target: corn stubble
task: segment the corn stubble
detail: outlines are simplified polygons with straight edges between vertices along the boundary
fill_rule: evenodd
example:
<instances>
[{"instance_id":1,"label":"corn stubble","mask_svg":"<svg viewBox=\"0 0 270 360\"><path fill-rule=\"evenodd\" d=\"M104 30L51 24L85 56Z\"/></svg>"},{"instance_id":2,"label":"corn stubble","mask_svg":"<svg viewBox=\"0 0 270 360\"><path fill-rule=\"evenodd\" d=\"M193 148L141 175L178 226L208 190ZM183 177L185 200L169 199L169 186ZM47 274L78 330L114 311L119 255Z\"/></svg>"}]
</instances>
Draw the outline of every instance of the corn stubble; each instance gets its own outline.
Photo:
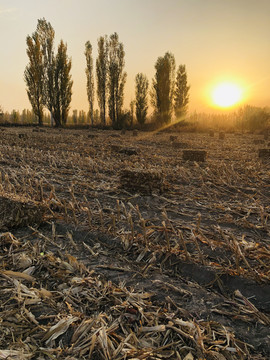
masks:
<instances>
[{"instance_id":1,"label":"corn stubble","mask_svg":"<svg viewBox=\"0 0 270 360\"><path fill-rule=\"evenodd\" d=\"M251 135L239 144L239 137L234 141L226 134L221 144L218 138L200 135L177 135L177 141L185 141L190 148L188 160L181 149L170 145L174 140L166 135L141 137L138 133L122 134L122 143L119 148L119 139L113 137L107 142L107 135L100 131L93 136L80 132L80 140L67 130L60 132L48 129L45 133L33 132L18 137L15 129L8 130L1 133L0 155L1 185L1 249L1 322L0 357L14 359L24 358L55 359L228 359L267 359L249 344L238 339L232 329L220 323L193 316L167 295L163 304L152 301L153 293L140 291L104 280L75 257L81 250L69 230L64 239L57 234L55 223L71 224L93 233L105 234L122 245L122 258L129 259L131 253L138 270L145 279L157 266L161 274L169 269L176 272L180 264L192 264L196 267L211 269L215 274L221 291L226 291L218 278L221 274L248 279L264 286L269 284L269 207L265 185L269 179L269 165L267 161L259 162L257 153ZM258 308L239 290L235 290L230 298L212 308L212 313L232 318L236 317L248 326L256 323L267 327L270 323L269 316ZM159 285L184 299L192 299L192 291L161 280ZM94 247L83 241L83 252L96 259L102 251L98 242ZM31 235L19 238L14 235L12 227L28 226ZM43 220L51 223L51 235L45 234L38 226ZM129 271L133 268L128 261L126 267L111 266L111 271ZM121 149L140 149L135 155ZM153 205L144 206L147 198L151 198ZM33 242L30 238L33 234L37 239Z\"/></svg>"}]
</instances>

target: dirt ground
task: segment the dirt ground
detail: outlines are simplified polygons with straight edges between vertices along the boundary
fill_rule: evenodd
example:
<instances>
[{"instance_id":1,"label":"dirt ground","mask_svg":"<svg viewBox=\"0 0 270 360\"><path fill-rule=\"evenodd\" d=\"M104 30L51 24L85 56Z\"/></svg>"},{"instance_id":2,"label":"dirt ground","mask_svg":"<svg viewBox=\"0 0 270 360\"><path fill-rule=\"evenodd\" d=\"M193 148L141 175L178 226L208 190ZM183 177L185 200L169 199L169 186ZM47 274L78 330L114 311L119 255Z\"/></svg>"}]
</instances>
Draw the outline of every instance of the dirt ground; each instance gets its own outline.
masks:
<instances>
[{"instance_id":1,"label":"dirt ground","mask_svg":"<svg viewBox=\"0 0 270 360\"><path fill-rule=\"evenodd\" d=\"M220 139L218 132L211 136L207 133L143 133L91 130L12 128L0 128L0 193L2 200L0 207L1 242L0 249L1 264L0 273L1 321L0 358L21 359L240 359L270 359L270 225L270 158L258 158L258 149L269 149L269 140L262 135L231 133ZM206 161L183 161L183 153L188 150L207 151ZM6 202L12 199L16 205L8 214Z\"/></svg>"}]
</instances>

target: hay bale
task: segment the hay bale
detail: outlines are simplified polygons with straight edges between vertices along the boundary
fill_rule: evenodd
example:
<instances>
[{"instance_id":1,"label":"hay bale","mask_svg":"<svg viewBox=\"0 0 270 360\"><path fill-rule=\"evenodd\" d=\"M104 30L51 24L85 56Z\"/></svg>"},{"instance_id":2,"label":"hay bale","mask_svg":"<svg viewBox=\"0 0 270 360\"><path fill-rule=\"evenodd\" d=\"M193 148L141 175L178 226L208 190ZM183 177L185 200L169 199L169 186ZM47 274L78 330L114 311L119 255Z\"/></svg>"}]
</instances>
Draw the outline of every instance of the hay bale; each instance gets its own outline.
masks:
<instances>
[{"instance_id":1,"label":"hay bale","mask_svg":"<svg viewBox=\"0 0 270 360\"><path fill-rule=\"evenodd\" d=\"M43 207L39 206L33 202L25 200L22 200L18 198L11 198L4 196L0 196L0 230L7 229L15 227L21 227L30 225L39 224L42 222L45 210Z\"/></svg>"},{"instance_id":2,"label":"hay bale","mask_svg":"<svg viewBox=\"0 0 270 360\"><path fill-rule=\"evenodd\" d=\"M225 133L224 132L220 132L219 134L219 138L220 140L224 140L225 138Z\"/></svg>"},{"instance_id":3,"label":"hay bale","mask_svg":"<svg viewBox=\"0 0 270 360\"><path fill-rule=\"evenodd\" d=\"M189 145L188 143L180 142L173 142L172 144L173 148L178 149L186 149L190 146Z\"/></svg>"},{"instance_id":4,"label":"hay bale","mask_svg":"<svg viewBox=\"0 0 270 360\"><path fill-rule=\"evenodd\" d=\"M129 147L124 147L120 149L119 152L119 153L128 155L129 156L134 155L138 155L140 151L141 150Z\"/></svg>"},{"instance_id":5,"label":"hay bale","mask_svg":"<svg viewBox=\"0 0 270 360\"><path fill-rule=\"evenodd\" d=\"M156 192L162 193L164 190L163 178L161 173L152 170L138 169L123 169L120 174L120 186L124 189L132 193L136 192L145 195L151 195L153 191Z\"/></svg>"},{"instance_id":6,"label":"hay bale","mask_svg":"<svg viewBox=\"0 0 270 360\"><path fill-rule=\"evenodd\" d=\"M130 147L124 147L116 144L112 144L111 146L111 150L118 153L127 155L131 156L132 155L138 155L140 151L141 150Z\"/></svg>"},{"instance_id":7,"label":"hay bale","mask_svg":"<svg viewBox=\"0 0 270 360\"><path fill-rule=\"evenodd\" d=\"M176 141L178 137L174 135L170 135L170 138L169 138L171 142L175 142Z\"/></svg>"},{"instance_id":8,"label":"hay bale","mask_svg":"<svg viewBox=\"0 0 270 360\"><path fill-rule=\"evenodd\" d=\"M121 146L116 144L112 144L110 147L113 152L118 152L123 148Z\"/></svg>"},{"instance_id":9,"label":"hay bale","mask_svg":"<svg viewBox=\"0 0 270 360\"><path fill-rule=\"evenodd\" d=\"M263 144L266 142L262 139L254 139L253 142L256 146L257 145Z\"/></svg>"},{"instance_id":10,"label":"hay bale","mask_svg":"<svg viewBox=\"0 0 270 360\"><path fill-rule=\"evenodd\" d=\"M189 161L204 162L206 159L207 152L204 150L184 150L183 153L183 160L185 161Z\"/></svg>"},{"instance_id":11,"label":"hay bale","mask_svg":"<svg viewBox=\"0 0 270 360\"><path fill-rule=\"evenodd\" d=\"M259 149L258 153L258 157L262 159L265 159L270 160L270 149L265 149L265 148L263 149Z\"/></svg>"}]
</instances>

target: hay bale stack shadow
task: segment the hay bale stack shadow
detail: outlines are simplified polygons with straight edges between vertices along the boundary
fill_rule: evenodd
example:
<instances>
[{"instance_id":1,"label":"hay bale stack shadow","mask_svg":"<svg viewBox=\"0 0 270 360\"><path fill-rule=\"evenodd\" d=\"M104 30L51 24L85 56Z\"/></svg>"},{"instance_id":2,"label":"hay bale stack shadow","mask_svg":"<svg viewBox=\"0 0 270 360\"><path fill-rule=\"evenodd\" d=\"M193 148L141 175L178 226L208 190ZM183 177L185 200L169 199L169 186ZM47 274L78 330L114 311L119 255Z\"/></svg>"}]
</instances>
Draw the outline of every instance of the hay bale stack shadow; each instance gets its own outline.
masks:
<instances>
[{"instance_id":1,"label":"hay bale stack shadow","mask_svg":"<svg viewBox=\"0 0 270 360\"><path fill-rule=\"evenodd\" d=\"M206 157L207 153L205 150L184 150L183 153L183 158L182 156L183 161L189 161L204 162L206 161Z\"/></svg>"},{"instance_id":2,"label":"hay bale stack shadow","mask_svg":"<svg viewBox=\"0 0 270 360\"><path fill-rule=\"evenodd\" d=\"M138 193L142 195L152 195L153 192L156 192L160 194L164 192L164 182L163 177L161 173L153 170L137 169L125 169L120 172L120 187L131 193Z\"/></svg>"},{"instance_id":3,"label":"hay bale stack shadow","mask_svg":"<svg viewBox=\"0 0 270 360\"><path fill-rule=\"evenodd\" d=\"M17 197L12 197L12 198L0 195L0 230L6 230L10 228L38 225L42 223L45 212L45 208L31 201L21 199Z\"/></svg>"}]
</instances>

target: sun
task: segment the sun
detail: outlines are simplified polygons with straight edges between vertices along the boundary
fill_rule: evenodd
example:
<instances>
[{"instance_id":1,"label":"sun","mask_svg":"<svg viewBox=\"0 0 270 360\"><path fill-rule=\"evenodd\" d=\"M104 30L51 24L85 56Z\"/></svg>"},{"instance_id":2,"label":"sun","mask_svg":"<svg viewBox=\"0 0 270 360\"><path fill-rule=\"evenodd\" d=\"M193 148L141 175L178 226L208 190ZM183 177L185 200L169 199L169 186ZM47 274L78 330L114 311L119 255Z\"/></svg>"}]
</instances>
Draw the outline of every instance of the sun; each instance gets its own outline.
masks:
<instances>
[{"instance_id":1,"label":"sun","mask_svg":"<svg viewBox=\"0 0 270 360\"><path fill-rule=\"evenodd\" d=\"M237 85L233 83L221 83L214 88L212 92L212 100L214 104L215 105L219 107L226 108L231 107L235 105L241 101L242 97L242 92L241 88Z\"/></svg>"}]
</instances>

